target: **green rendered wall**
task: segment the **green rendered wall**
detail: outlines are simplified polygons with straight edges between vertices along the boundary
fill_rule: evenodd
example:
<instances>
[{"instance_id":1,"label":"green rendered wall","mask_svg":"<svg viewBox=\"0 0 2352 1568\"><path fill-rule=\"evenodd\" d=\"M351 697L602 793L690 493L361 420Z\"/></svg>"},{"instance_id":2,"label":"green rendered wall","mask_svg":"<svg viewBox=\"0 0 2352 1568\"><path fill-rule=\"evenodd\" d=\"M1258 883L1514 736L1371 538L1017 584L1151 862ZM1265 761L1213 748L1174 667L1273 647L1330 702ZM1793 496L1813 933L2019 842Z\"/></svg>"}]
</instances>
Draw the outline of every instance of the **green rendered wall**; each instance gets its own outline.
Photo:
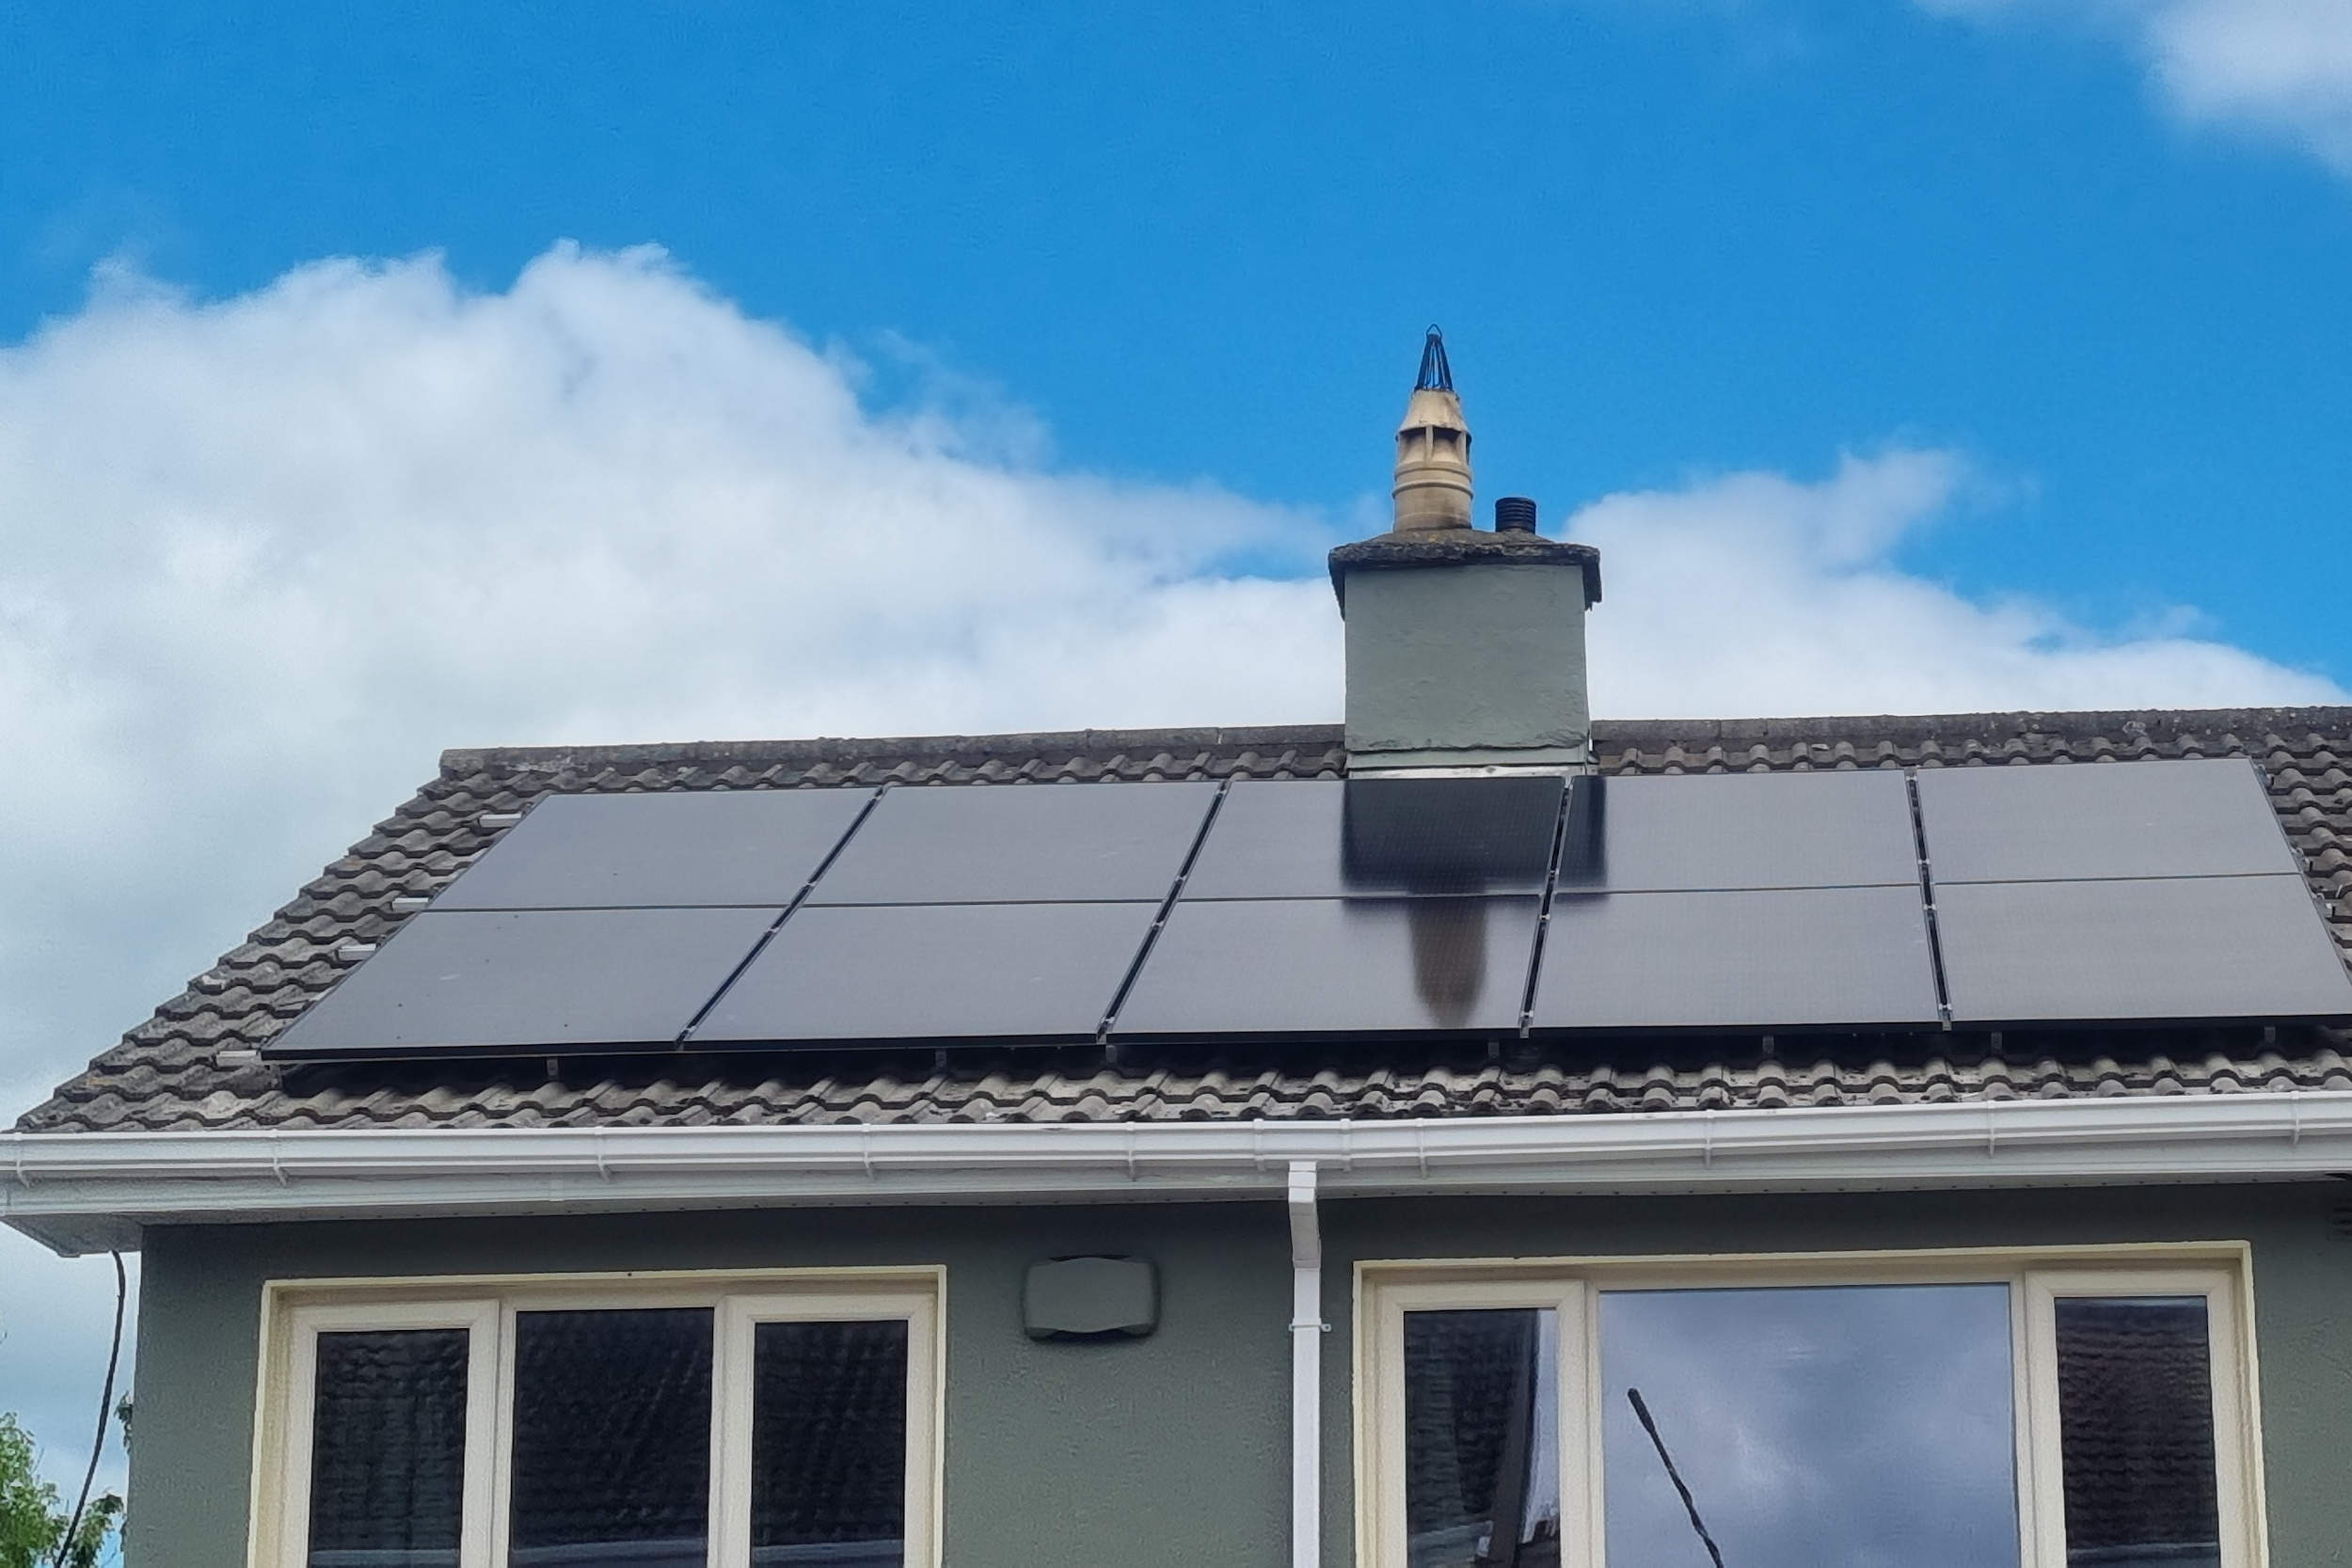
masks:
<instances>
[{"instance_id":1,"label":"green rendered wall","mask_svg":"<svg viewBox=\"0 0 2352 1568\"><path fill-rule=\"evenodd\" d=\"M1584 759L1589 735L1584 625L1586 579L1580 564L1563 561L1536 563L1484 561L1436 568L1359 570L1348 573L1345 611L1345 744L1357 766L1438 766L1492 763L1504 752L1529 763Z\"/></svg>"},{"instance_id":2,"label":"green rendered wall","mask_svg":"<svg viewBox=\"0 0 2352 1568\"><path fill-rule=\"evenodd\" d=\"M1289 1280L1285 1220L1278 1201L1011 1209L807 1209L685 1214L189 1228L153 1232L147 1238L133 1453L130 1568L242 1568L260 1294L264 1280L283 1277L940 1262L948 1269L946 1523L948 1568L1278 1568L1287 1561ZM2161 1240L2252 1242L2274 1568L2352 1565L2352 1244L2330 1237L2327 1215L2344 1189L2335 1184L2249 1188L2115 1188L2071 1192L1639 1199L1412 1199L1327 1203L1326 1562L1353 1562L1349 1383L1352 1268L1358 1259L2099 1243ZM1148 1256L1161 1267L1162 1327L1152 1338L1103 1344L1035 1344L1020 1331L1020 1279L1030 1261L1084 1252Z\"/></svg>"}]
</instances>

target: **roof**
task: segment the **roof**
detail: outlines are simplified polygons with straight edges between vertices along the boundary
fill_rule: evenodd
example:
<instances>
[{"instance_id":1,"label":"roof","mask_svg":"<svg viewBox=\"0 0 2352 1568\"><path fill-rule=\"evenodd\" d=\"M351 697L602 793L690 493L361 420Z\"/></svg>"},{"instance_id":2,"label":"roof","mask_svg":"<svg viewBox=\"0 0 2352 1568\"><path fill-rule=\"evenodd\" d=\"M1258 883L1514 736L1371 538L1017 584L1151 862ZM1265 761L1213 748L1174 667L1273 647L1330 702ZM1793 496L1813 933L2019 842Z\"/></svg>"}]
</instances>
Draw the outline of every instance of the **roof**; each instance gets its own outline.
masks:
<instances>
[{"instance_id":1,"label":"roof","mask_svg":"<svg viewBox=\"0 0 2352 1568\"><path fill-rule=\"evenodd\" d=\"M1499 1047L1156 1048L1108 1060L1099 1049L730 1054L310 1066L262 1064L250 1054L351 970L346 945L382 942L408 914L395 900L431 895L472 863L524 806L551 792L1140 783L1184 779L1341 777L1346 767L1338 726L1081 732L981 736L449 751L437 776L260 928L17 1124L25 1132L381 1127L1394 1117L2352 1088L2352 1035L2337 1029L1985 1033L1649 1041L1510 1042ZM2106 763L2155 758L2249 756L2265 769L2272 803L2304 861L2340 950L2352 949L2352 707L1597 723L1597 768L1616 774Z\"/></svg>"}]
</instances>

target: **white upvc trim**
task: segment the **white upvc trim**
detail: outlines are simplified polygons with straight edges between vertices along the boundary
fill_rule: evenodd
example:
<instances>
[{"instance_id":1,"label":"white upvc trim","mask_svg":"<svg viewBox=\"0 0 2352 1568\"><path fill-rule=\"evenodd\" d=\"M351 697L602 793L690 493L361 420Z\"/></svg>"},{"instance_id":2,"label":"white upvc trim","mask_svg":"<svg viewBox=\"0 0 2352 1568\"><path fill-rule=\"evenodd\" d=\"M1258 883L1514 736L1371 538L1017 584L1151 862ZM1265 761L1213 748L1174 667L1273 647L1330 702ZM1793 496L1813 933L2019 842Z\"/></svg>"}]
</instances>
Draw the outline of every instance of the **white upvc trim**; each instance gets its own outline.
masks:
<instances>
[{"instance_id":1,"label":"white upvc trim","mask_svg":"<svg viewBox=\"0 0 2352 1568\"><path fill-rule=\"evenodd\" d=\"M1322 1338L1327 1327L1322 1317L1322 1246L1317 1199L1318 1172L1313 1162L1299 1161L1290 1164L1286 1190L1294 1284L1290 1328L1292 1346L1292 1499L1291 1560L1294 1568L1319 1568L1321 1558L1321 1412Z\"/></svg>"},{"instance_id":2,"label":"white upvc trim","mask_svg":"<svg viewBox=\"0 0 2352 1568\"><path fill-rule=\"evenodd\" d=\"M510 1128L0 1134L0 1219L63 1253L135 1245L142 1225L370 1216L488 1214L797 1203L976 1202L1282 1196L1292 1162L1313 1161L1325 1197L1459 1192L1647 1193L2312 1179L2352 1169L2352 1091L2313 1091L1446 1119L555 1129Z\"/></svg>"}]
</instances>

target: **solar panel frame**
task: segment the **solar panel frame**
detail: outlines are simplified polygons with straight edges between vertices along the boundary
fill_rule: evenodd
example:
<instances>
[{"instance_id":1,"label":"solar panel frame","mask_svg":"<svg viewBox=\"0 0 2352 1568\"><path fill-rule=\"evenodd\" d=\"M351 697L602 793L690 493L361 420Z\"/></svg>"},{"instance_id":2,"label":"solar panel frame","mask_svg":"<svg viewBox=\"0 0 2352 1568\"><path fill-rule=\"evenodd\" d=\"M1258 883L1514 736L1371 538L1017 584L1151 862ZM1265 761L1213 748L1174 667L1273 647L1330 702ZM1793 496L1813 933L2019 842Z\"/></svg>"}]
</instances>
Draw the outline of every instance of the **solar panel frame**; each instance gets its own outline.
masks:
<instances>
[{"instance_id":1,"label":"solar panel frame","mask_svg":"<svg viewBox=\"0 0 2352 1568\"><path fill-rule=\"evenodd\" d=\"M1922 768L1915 774L1922 834L1935 883L2295 874L2302 869L2253 763L2246 759L2180 759L2023 767Z\"/></svg>"},{"instance_id":2,"label":"solar panel frame","mask_svg":"<svg viewBox=\"0 0 2352 1568\"><path fill-rule=\"evenodd\" d=\"M1917 847L1906 780L1899 769L1585 777L1575 780L1560 865L1559 886L1582 892L1684 892L1915 884L1919 875Z\"/></svg>"},{"instance_id":3,"label":"solar panel frame","mask_svg":"<svg viewBox=\"0 0 2352 1568\"><path fill-rule=\"evenodd\" d=\"M988 1039L1043 1044L1093 1039L1152 928L1158 903L1097 901L1065 903L802 905L718 998L691 1036L695 1046L882 1044Z\"/></svg>"},{"instance_id":4,"label":"solar panel frame","mask_svg":"<svg viewBox=\"0 0 2352 1568\"><path fill-rule=\"evenodd\" d=\"M2253 876L1951 883L1936 887L1937 923L1954 1022L1974 1025L2084 1024L2303 1020L2352 1017L2352 983L2334 938L2315 911L2308 882L2298 874Z\"/></svg>"},{"instance_id":5,"label":"solar panel frame","mask_svg":"<svg viewBox=\"0 0 2352 1568\"><path fill-rule=\"evenodd\" d=\"M1216 1036L1284 1037L1486 1036L1517 1033L1541 904L1536 895L1497 895L1178 900L1119 1010L1110 1034L1114 1041L1173 1040Z\"/></svg>"},{"instance_id":6,"label":"solar panel frame","mask_svg":"<svg viewBox=\"0 0 2352 1568\"><path fill-rule=\"evenodd\" d=\"M442 1053L518 1054L668 1050L772 925L781 909L739 907L705 909L495 911L427 911L417 915L262 1051L283 1059L350 1059Z\"/></svg>"},{"instance_id":7,"label":"solar panel frame","mask_svg":"<svg viewBox=\"0 0 2352 1568\"><path fill-rule=\"evenodd\" d=\"M811 905L1116 902L1162 901L1171 890L1218 793L1215 783L1184 781L1146 784L1116 784L889 788L815 884L807 899Z\"/></svg>"},{"instance_id":8,"label":"solar panel frame","mask_svg":"<svg viewBox=\"0 0 2352 1568\"><path fill-rule=\"evenodd\" d=\"M1922 898L1916 882L1909 886L1560 894L1552 902L1529 1016L1530 1031L1627 1031L1791 1032L1857 1028L1933 1028L1941 1023L1932 949Z\"/></svg>"},{"instance_id":9,"label":"solar panel frame","mask_svg":"<svg viewBox=\"0 0 2352 1568\"><path fill-rule=\"evenodd\" d=\"M797 896L875 797L872 787L850 790L758 790L559 795L543 800L433 901L439 911L747 906L782 907Z\"/></svg>"}]
</instances>

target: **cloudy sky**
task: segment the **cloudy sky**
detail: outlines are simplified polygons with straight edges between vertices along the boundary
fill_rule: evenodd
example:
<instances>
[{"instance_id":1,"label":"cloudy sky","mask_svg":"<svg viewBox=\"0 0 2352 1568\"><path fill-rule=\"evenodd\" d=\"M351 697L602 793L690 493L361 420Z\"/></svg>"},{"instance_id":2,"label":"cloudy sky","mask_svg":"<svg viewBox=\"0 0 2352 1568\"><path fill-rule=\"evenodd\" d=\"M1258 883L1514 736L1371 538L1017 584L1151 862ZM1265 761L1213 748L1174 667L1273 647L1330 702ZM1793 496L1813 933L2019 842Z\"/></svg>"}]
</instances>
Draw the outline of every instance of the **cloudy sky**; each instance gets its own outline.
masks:
<instances>
[{"instance_id":1,"label":"cloudy sky","mask_svg":"<svg viewBox=\"0 0 2352 1568\"><path fill-rule=\"evenodd\" d=\"M2352 566L2352 5L2345 0L1496 0L1464 8L439 8L14 7L0 21L0 1102L17 1111L235 941L460 745L1333 719L1338 632L1320 557L1382 515L1389 441L1426 320L1446 324L1486 493L1537 494L1549 527L1602 547L1610 592L1594 623L1596 706L1616 716L2328 702L2352 682L2331 588ZM103 1358L103 1259L65 1264L0 1236L0 1393L70 1470Z\"/></svg>"},{"instance_id":2,"label":"cloudy sky","mask_svg":"<svg viewBox=\"0 0 2352 1568\"><path fill-rule=\"evenodd\" d=\"M1599 1297L1603 1451L1609 1560L1622 1568L1707 1568L1707 1553L1628 1396L1637 1388L1724 1560L1748 1568L2011 1568L2018 1560L2010 1291L1998 1285L1603 1292Z\"/></svg>"}]
</instances>

